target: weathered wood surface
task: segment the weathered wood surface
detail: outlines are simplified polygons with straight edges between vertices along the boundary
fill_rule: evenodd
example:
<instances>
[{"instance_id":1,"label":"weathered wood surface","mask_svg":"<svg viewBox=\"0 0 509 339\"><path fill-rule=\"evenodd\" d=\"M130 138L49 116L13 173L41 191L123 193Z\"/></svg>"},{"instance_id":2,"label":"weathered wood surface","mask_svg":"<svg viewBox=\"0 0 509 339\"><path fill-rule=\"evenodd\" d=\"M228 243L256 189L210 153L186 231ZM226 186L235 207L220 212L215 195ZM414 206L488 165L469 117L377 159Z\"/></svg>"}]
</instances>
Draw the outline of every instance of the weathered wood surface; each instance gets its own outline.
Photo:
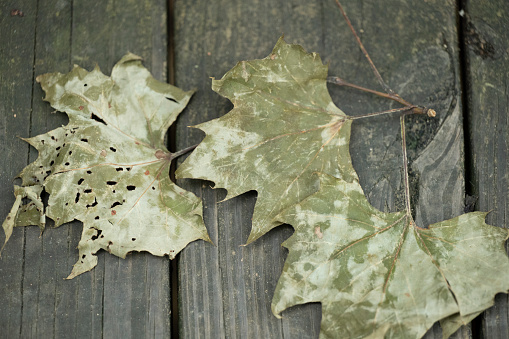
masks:
<instances>
[{"instance_id":1,"label":"weathered wood surface","mask_svg":"<svg viewBox=\"0 0 509 339\"><path fill-rule=\"evenodd\" d=\"M0 220L6 216L13 202L12 178L38 155L16 136L34 136L66 123L63 114L52 114L34 77L49 71L67 72L74 63L90 69L97 63L106 74L127 50L142 56L155 77L166 81L167 61L174 59L173 79L179 88L199 90L176 124L176 147L180 149L201 141L203 133L186 127L218 117L229 111L233 105L210 89L210 77L219 78L238 61L265 57L283 32L287 42L302 44L306 50L320 53L324 62L330 62L330 74L370 88L380 88L333 1L275 0L162 1L93 1L75 0L27 1L1 1L0 10L0 150L1 157L0 184L4 191L0 204ZM292 307L278 321L270 311L271 298L287 252L279 245L293 232L290 226L279 226L249 246L243 246L250 231L250 218L257 198L254 191L222 203L225 191L211 189L211 182L184 180L178 182L204 199L204 221L216 246L199 241L189 245L178 257L175 281L171 284L169 260L135 252L124 260L101 252L97 268L70 281L64 280L77 258L76 248L82 228L78 223L47 230L41 238L37 228L16 229L0 259L0 337L47 338L55 337L258 338L317 338L322 310L319 304ZM434 119L419 117L407 119L413 192L417 222L423 225L462 214L465 186L480 197L477 206L481 210L495 209L489 220L492 224L506 228L507 180L507 33L509 10L503 1L467 3L466 12L473 26L464 25L463 41L458 41L458 9L453 1L410 2L402 0L347 2L345 8L385 80L404 98L414 103L434 107L439 115ZM402 165L398 117L386 117L355 122L352 133L351 153L363 187L372 204L385 211L402 210ZM508 338L507 295L500 295L494 308L455 334L455 338ZM354 115L398 107L395 103L345 88L329 87L334 101L348 114ZM462 107L460 70L467 74L468 104ZM494 53L471 39L476 34L492 44ZM466 42L469 65L465 65L458 46ZM441 329L436 325L425 338L441 338ZM474 154L465 158L463 140ZM10 16L13 9L22 10L25 16ZM179 299L170 301L170 285L179 287L171 293ZM463 116L467 119L467 133L463 133ZM167 45L174 41L174 48L167 52Z\"/></svg>"},{"instance_id":2,"label":"weathered wood surface","mask_svg":"<svg viewBox=\"0 0 509 339\"><path fill-rule=\"evenodd\" d=\"M438 119L413 118L409 125L413 171L420 174L421 180L414 179L414 193L421 192L416 200L418 221L424 225L458 215L462 212L464 179L463 172L463 143L456 17L454 3L430 2L411 5L404 1L372 2L344 4L357 29L362 30L362 38L385 79L406 99L434 107L439 113ZM184 128L223 115L231 109L231 104L210 90L210 77L219 78L239 61L267 56L283 31L288 42L301 44L309 51L318 52L325 62L330 61L330 73L367 87L379 87L367 64L333 1L310 2L306 1L219 1L176 1L175 6L176 29L175 36L176 84L183 88L199 88L190 106L179 120L177 140L179 149L199 141L204 136L198 131ZM183 337L280 338L284 337L303 338L316 337L321 317L319 304L295 307L283 313L282 321L273 317L270 310L271 297L284 262L285 250L278 247L291 233L291 229L283 227L276 229L249 246L243 247L249 233L249 221L257 195L253 192L219 204L226 192L210 190L211 183L182 181L182 185L204 198L206 223L217 247L195 243L184 250L179 259L179 320ZM351 153L363 187L372 203L379 208L392 211L402 208L402 164L398 117L374 119L353 124ZM342 88L331 88L333 99L348 115L372 112L398 106L372 96ZM434 328L427 338L441 338L440 328ZM462 329L457 337L468 337L468 329Z\"/></svg>"},{"instance_id":3,"label":"weathered wood surface","mask_svg":"<svg viewBox=\"0 0 509 339\"><path fill-rule=\"evenodd\" d=\"M468 164L471 168L470 183L471 194L478 197L476 208L485 211L492 211L487 218L488 223L500 227L508 228L509 194L509 61L508 43L509 39L509 4L505 1L468 1L465 10L465 25L464 35L466 58L467 105L468 109L467 121L468 135L468 149L471 153ZM495 306L486 311L476 323L479 327L478 332L480 337L498 339L509 338L509 317L508 310L509 304L507 294L497 295Z\"/></svg>"},{"instance_id":4,"label":"weathered wood surface","mask_svg":"<svg viewBox=\"0 0 509 339\"><path fill-rule=\"evenodd\" d=\"M42 100L43 93L34 76L51 71L68 72L75 63L91 70L97 63L107 75L114 64L128 51L145 57L145 64L158 79L166 80L167 38L166 1L55 1L2 1L0 5L0 65L1 167L0 178L3 191L0 207L2 219L6 216L13 200L12 179L30 161L36 160L37 152L17 137L33 136L54 129L67 121L63 114L49 114L54 110ZM77 257L77 246L81 233L81 224L74 223L55 229L48 229L41 238L38 228L16 229L5 249L0 264L0 338L103 337L170 337L169 264L167 258L152 257L146 253L129 256L126 260L100 253L98 269L69 281L63 280L69 273ZM25 16L10 16L13 9L21 10Z\"/></svg>"}]
</instances>

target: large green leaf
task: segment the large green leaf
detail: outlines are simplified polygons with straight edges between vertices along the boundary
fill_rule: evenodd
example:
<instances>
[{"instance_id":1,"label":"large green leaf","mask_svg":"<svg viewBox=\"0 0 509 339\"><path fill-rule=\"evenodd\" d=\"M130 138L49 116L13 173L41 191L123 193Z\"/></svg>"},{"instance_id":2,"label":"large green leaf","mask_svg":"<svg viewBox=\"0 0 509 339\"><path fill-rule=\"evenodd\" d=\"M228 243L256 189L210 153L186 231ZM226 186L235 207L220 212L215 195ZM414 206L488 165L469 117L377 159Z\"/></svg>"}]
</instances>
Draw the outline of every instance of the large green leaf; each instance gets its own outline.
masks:
<instances>
[{"instance_id":1,"label":"large green leaf","mask_svg":"<svg viewBox=\"0 0 509 339\"><path fill-rule=\"evenodd\" d=\"M327 68L316 53L306 53L301 46L288 44L281 38L269 56L263 59L240 62L220 80L213 80L212 89L233 102L235 108L225 116L196 126L207 134L199 146L178 169L176 175L181 178L197 178L213 181L217 187L226 188L228 192L227 199L255 189L258 195L253 217L251 233L247 242L252 242L280 223L273 218L284 209L300 201L318 189L318 178L311 174L318 171L351 181L357 176L351 165L348 145L351 122L342 111L335 106L331 99L326 86Z\"/></svg>"},{"instance_id":2,"label":"large green leaf","mask_svg":"<svg viewBox=\"0 0 509 339\"><path fill-rule=\"evenodd\" d=\"M22 186L16 188L16 202L3 225L8 239L13 227L37 224L44 229L45 215L54 220L56 226L77 219L83 221L83 231L79 246L79 258L69 278L91 269L97 264L96 252L102 249L123 258L131 251L147 251L155 255L168 255L171 259L190 242L199 239L209 240L202 218L202 203L197 197L175 185L169 178L169 166L173 155L166 149L164 140L166 131L186 105L192 94L154 79L141 64L141 58L129 53L114 66L111 77L106 76L97 68L89 72L77 66L68 74L53 73L42 75L37 78L46 93L46 100L55 108L68 114L69 124L44 134L26 140L40 152L38 158L21 172ZM48 206L44 212L40 196L43 187L49 195ZM31 201L28 205L20 206L21 198L27 196Z\"/></svg>"},{"instance_id":3,"label":"large green leaf","mask_svg":"<svg viewBox=\"0 0 509 339\"><path fill-rule=\"evenodd\" d=\"M509 291L509 261L503 245L508 236L508 230L487 225L484 221L486 213L473 212L423 228L417 227L406 212L383 213L370 205L357 181L348 182L321 174L321 187L319 191L298 204L284 211L277 219L294 226L295 232L284 244L290 251L275 292L272 308L276 315L291 306L310 302L322 302L321 338L419 338L438 320L445 319L446 337L478 313L492 305L495 293Z\"/></svg>"}]
</instances>

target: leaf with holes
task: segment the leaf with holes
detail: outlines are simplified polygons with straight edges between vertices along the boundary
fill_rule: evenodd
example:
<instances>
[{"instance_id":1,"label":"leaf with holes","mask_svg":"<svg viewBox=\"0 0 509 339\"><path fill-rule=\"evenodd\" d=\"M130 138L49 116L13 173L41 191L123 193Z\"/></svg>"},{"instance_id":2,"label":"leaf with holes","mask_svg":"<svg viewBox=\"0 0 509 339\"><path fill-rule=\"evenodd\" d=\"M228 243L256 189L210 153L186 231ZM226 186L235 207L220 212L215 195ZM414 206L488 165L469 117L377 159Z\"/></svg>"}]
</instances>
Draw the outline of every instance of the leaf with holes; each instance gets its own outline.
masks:
<instances>
[{"instance_id":1,"label":"leaf with holes","mask_svg":"<svg viewBox=\"0 0 509 339\"><path fill-rule=\"evenodd\" d=\"M441 319L445 338L493 304L495 293L509 291L509 261L504 248L508 230L487 225L484 221L486 213L474 212L434 224L425 229L417 227L408 212L383 213L370 205L357 181L348 182L325 175L320 175L321 187L318 192L278 216L280 222L290 223L296 231L283 245L290 250L275 292L272 308L276 315L291 306L311 302L322 302L321 338L360 338L369 337L412 338L421 337L434 322Z\"/></svg>"},{"instance_id":2,"label":"leaf with holes","mask_svg":"<svg viewBox=\"0 0 509 339\"><path fill-rule=\"evenodd\" d=\"M192 94L154 79L141 64L141 58L129 53L114 66L111 77L106 76L97 67L91 73L77 66L67 74L54 73L41 75L37 79L46 93L46 100L55 108L68 114L69 124L44 134L25 140L39 151L38 159L21 171L22 187L16 187L16 202L3 225L7 241L14 226L39 225L43 230L46 216L54 220L56 226L77 219L83 222L82 238L79 243L79 259L68 278L72 278L96 266L97 258L94 254L101 249L123 258L131 251L147 251L157 256L168 255L171 259L190 242L199 239L210 241L202 219L202 205L200 199L177 186L169 178L170 161L177 156L166 149L164 141L166 131L186 105ZM41 198L43 189L50 195L45 211ZM31 201L22 206L24 196Z\"/></svg>"},{"instance_id":3,"label":"leaf with holes","mask_svg":"<svg viewBox=\"0 0 509 339\"><path fill-rule=\"evenodd\" d=\"M258 195L252 221L252 228L248 244L280 224L274 218L278 213L318 190L318 180L312 173L319 171L351 181L356 175L350 161L349 146L351 120L332 102L326 86L327 68L316 53L307 53L300 45L287 44L281 37L269 56L261 60L241 61L220 80L213 80L212 89L234 102L234 109L224 116L197 126L206 133L205 139L177 170L176 175L182 178L197 178L213 181L217 187L226 188L228 192L227 199L255 189Z\"/></svg>"}]
</instances>

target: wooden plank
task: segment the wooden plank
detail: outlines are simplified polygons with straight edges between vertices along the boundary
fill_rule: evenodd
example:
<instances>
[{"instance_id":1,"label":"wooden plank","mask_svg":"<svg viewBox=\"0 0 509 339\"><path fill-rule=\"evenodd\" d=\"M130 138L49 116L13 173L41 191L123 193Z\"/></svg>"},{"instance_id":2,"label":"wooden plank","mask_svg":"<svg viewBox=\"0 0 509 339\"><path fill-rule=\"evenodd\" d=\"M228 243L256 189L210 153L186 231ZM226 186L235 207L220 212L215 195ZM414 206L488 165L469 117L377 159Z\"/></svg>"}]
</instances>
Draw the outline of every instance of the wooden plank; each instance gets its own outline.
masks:
<instances>
[{"instance_id":1,"label":"wooden plank","mask_svg":"<svg viewBox=\"0 0 509 339\"><path fill-rule=\"evenodd\" d=\"M74 330L76 320L68 310L73 308L74 297L76 290L70 290L69 285L63 279L69 271L69 266L74 263L76 245L72 241L78 241L80 224L73 223L71 227L67 225L57 229L47 229L42 237L37 227L25 228L25 263L23 286L23 320L21 335L25 337L52 337L56 335L61 336ZM70 53L69 44L71 33L71 7L69 3L51 1L37 8L35 39L34 75L55 71L67 72L69 68ZM44 93L34 79L33 85L31 131L29 136L39 135L66 123L68 118L63 114L50 114L52 110L48 104L43 102ZM38 155L36 149L30 148L29 162L34 161Z\"/></svg>"},{"instance_id":2,"label":"wooden plank","mask_svg":"<svg viewBox=\"0 0 509 339\"><path fill-rule=\"evenodd\" d=\"M509 87L507 81L509 69L509 57L507 50L509 19L509 7L507 1L466 1L463 36L465 41L468 112L469 143L471 172L470 180L472 194L478 197L476 209L484 211L492 211L487 218L488 224L508 228L507 219L509 187L508 175L509 141L509 100L507 94ZM484 338L500 339L509 337L509 318L508 309L509 305L507 293L497 296L495 305L484 313L481 318L482 328L480 332Z\"/></svg>"},{"instance_id":3,"label":"wooden plank","mask_svg":"<svg viewBox=\"0 0 509 339\"><path fill-rule=\"evenodd\" d=\"M436 108L439 116L434 120L418 117L407 119L414 200L418 223L424 224L456 216L462 212L464 190L459 70L455 9L455 2L429 1L409 4L405 1L394 0L381 3L376 1L347 3L346 9L382 74L398 93L411 102ZM214 338L219 337L308 338L317 336L321 315L319 304L298 306L284 312L282 320L277 320L270 312L270 301L287 252L278 245L292 233L289 227L279 227L249 246L241 247L247 238L256 195L252 192L219 204L226 192L210 190L211 183L183 179L180 184L204 198L205 221L216 247L198 242L192 244L181 253L179 261L180 335L184 337ZM175 1L176 31L175 40L176 84L185 89L198 88L193 101L178 123L177 145L179 149L199 141L204 137L199 131L185 127L221 116L231 109L231 104L211 91L209 77L219 78L238 61L266 57L283 31L288 42L301 44L309 51L319 52L325 62L330 61L330 73L364 86L379 88L371 72L333 1L312 2L304 1L215 1ZM400 137L398 117L386 117L354 123L350 152L363 187L371 202L380 209L392 211L403 208ZM377 111L397 106L382 99L343 88L330 88L333 99L347 114L353 115ZM437 327L428 333L427 338L441 338L441 330ZM462 329L455 337L469 337L468 329ZM427 190L427 185L432 185L434 191Z\"/></svg>"},{"instance_id":4,"label":"wooden plank","mask_svg":"<svg viewBox=\"0 0 509 339\"><path fill-rule=\"evenodd\" d=\"M112 66L128 51L144 57L144 65L160 80L166 81L167 38L166 29L166 1L157 1L94 1L73 1L73 14L72 61L90 69L97 63L106 74L110 74ZM91 282L92 290L100 286L102 290L102 329L104 337L170 337L169 302L170 293L169 282L169 258L155 257L145 253L135 253L123 259L102 253L104 262L95 269L103 271L103 281ZM89 276L77 279L86 279L83 283L88 283Z\"/></svg>"},{"instance_id":5,"label":"wooden plank","mask_svg":"<svg viewBox=\"0 0 509 339\"><path fill-rule=\"evenodd\" d=\"M0 185L3 191L0 207L0 218L6 217L14 201L13 188L13 179L28 162L28 146L16 136L25 136L29 135L31 108L31 91L33 80L33 67L36 12L36 4L31 1L3 1L0 5L0 25L2 33L0 40L0 112L0 154L1 158ZM24 261L24 230L16 230L4 250L0 262L0 303L5 311L0 312L0 325L3 336L16 338L21 334L23 292L22 288ZM23 16L11 14L11 10L22 10ZM3 234L0 239L3 246L4 238Z\"/></svg>"},{"instance_id":6,"label":"wooden plank","mask_svg":"<svg viewBox=\"0 0 509 339\"><path fill-rule=\"evenodd\" d=\"M92 272L84 274L70 281L64 281L78 257L76 247L81 234L81 224L75 223L55 229L48 229L41 238L36 228L18 229L4 252L4 260L0 263L2 287L2 304L9 305L9 312L3 313L0 320L2 329L7 325L13 337L66 337L70 335L80 337L170 337L169 300L169 262L167 258L154 257L145 253L136 253L125 260L99 253L99 264ZM144 57L146 65L159 80L166 81L167 38L166 25L166 4L163 0L142 3L135 1L118 2L110 1L48 1L32 7L18 5L25 13L25 18L9 17L7 11L17 7L13 4L2 5L2 20L10 19L1 26L10 28L12 37L2 35L2 60L17 58L11 65L2 63L1 77L10 76L2 92L2 101L12 97L11 103L1 108L12 113L2 115L4 130L9 132L2 135L2 150L5 154L2 173L2 183L8 193L2 201L2 213L4 217L13 201L11 178L27 164L28 146L13 136L17 134L24 136L41 134L66 122L63 114L49 114L53 109L42 101L43 94L38 84L34 84L33 97L32 92L33 76L50 71L68 72L74 62L90 70L98 63L105 74L110 74L113 64L129 51ZM25 150L25 155L17 158L15 150ZM30 161L34 160L38 152L30 151ZM18 119L13 121L12 115L17 113Z\"/></svg>"}]
</instances>

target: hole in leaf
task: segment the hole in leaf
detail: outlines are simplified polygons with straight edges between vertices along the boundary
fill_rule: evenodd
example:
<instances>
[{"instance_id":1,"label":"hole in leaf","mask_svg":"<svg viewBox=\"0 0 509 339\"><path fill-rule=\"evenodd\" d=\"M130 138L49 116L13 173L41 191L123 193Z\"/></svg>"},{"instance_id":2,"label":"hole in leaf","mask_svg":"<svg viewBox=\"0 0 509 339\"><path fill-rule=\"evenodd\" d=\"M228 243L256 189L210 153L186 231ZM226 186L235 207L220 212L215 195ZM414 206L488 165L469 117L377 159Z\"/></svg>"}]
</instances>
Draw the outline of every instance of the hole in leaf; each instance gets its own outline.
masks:
<instances>
[{"instance_id":1,"label":"hole in leaf","mask_svg":"<svg viewBox=\"0 0 509 339\"><path fill-rule=\"evenodd\" d=\"M105 125L106 125L106 122L102 119L93 113L92 113L91 117L92 119L97 121Z\"/></svg>"},{"instance_id":2,"label":"hole in leaf","mask_svg":"<svg viewBox=\"0 0 509 339\"><path fill-rule=\"evenodd\" d=\"M156 189L153 185L152 188L152 190L155 190Z\"/></svg>"},{"instance_id":3,"label":"hole in leaf","mask_svg":"<svg viewBox=\"0 0 509 339\"><path fill-rule=\"evenodd\" d=\"M98 220L99 220L99 216L97 216L93 219Z\"/></svg>"},{"instance_id":4,"label":"hole in leaf","mask_svg":"<svg viewBox=\"0 0 509 339\"><path fill-rule=\"evenodd\" d=\"M84 178L80 178L77 184L80 185L84 182Z\"/></svg>"},{"instance_id":5,"label":"hole in leaf","mask_svg":"<svg viewBox=\"0 0 509 339\"><path fill-rule=\"evenodd\" d=\"M118 202L114 202L111 206L110 208L113 208L117 206L122 205L121 203L117 201Z\"/></svg>"},{"instance_id":6,"label":"hole in leaf","mask_svg":"<svg viewBox=\"0 0 509 339\"><path fill-rule=\"evenodd\" d=\"M68 154L71 155L72 153L72 151L69 151Z\"/></svg>"},{"instance_id":7,"label":"hole in leaf","mask_svg":"<svg viewBox=\"0 0 509 339\"><path fill-rule=\"evenodd\" d=\"M45 142L45 140L41 140L41 143L44 144Z\"/></svg>"},{"instance_id":8,"label":"hole in leaf","mask_svg":"<svg viewBox=\"0 0 509 339\"><path fill-rule=\"evenodd\" d=\"M53 159L50 163L50 166L53 166L54 162Z\"/></svg>"},{"instance_id":9,"label":"hole in leaf","mask_svg":"<svg viewBox=\"0 0 509 339\"><path fill-rule=\"evenodd\" d=\"M61 147L59 145L56 149L57 151L61 149Z\"/></svg>"},{"instance_id":10,"label":"hole in leaf","mask_svg":"<svg viewBox=\"0 0 509 339\"><path fill-rule=\"evenodd\" d=\"M116 170L117 172L122 171L123 171L123 168L121 167L117 167Z\"/></svg>"},{"instance_id":11,"label":"hole in leaf","mask_svg":"<svg viewBox=\"0 0 509 339\"><path fill-rule=\"evenodd\" d=\"M132 238L132 241L135 241L136 239L137 238Z\"/></svg>"},{"instance_id":12,"label":"hole in leaf","mask_svg":"<svg viewBox=\"0 0 509 339\"><path fill-rule=\"evenodd\" d=\"M86 206L87 208L94 207L98 204L97 200L98 199L94 198L94 202L91 204Z\"/></svg>"},{"instance_id":13,"label":"hole in leaf","mask_svg":"<svg viewBox=\"0 0 509 339\"><path fill-rule=\"evenodd\" d=\"M91 193L92 191L92 189L86 189L85 188L84 193Z\"/></svg>"},{"instance_id":14,"label":"hole in leaf","mask_svg":"<svg viewBox=\"0 0 509 339\"><path fill-rule=\"evenodd\" d=\"M112 147L110 147L110 149L111 151L116 152L116 148Z\"/></svg>"},{"instance_id":15,"label":"hole in leaf","mask_svg":"<svg viewBox=\"0 0 509 339\"><path fill-rule=\"evenodd\" d=\"M88 142L88 139L84 138L82 138L81 141L84 142Z\"/></svg>"},{"instance_id":16,"label":"hole in leaf","mask_svg":"<svg viewBox=\"0 0 509 339\"><path fill-rule=\"evenodd\" d=\"M178 103L178 101L176 101L176 100L172 98L166 97L166 99L175 103Z\"/></svg>"},{"instance_id":17,"label":"hole in leaf","mask_svg":"<svg viewBox=\"0 0 509 339\"><path fill-rule=\"evenodd\" d=\"M55 141L56 140L54 136L51 136L51 139Z\"/></svg>"},{"instance_id":18,"label":"hole in leaf","mask_svg":"<svg viewBox=\"0 0 509 339\"><path fill-rule=\"evenodd\" d=\"M59 157L60 156L60 152L58 153L57 153L56 157Z\"/></svg>"},{"instance_id":19,"label":"hole in leaf","mask_svg":"<svg viewBox=\"0 0 509 339\"><path fill-rule=\"evenodd\" d=\"M133 168L130 167L127 167L126 170L129 171Z\"/></svg>"},{"instance_id":20,"label":"hole in leaf","mask_svg":"<svg viewBox=\"0 0 509 339\"><path fill-rule=\"evenodd\" d=\"M79 191L76 195L75 199L75 203L78 203L80 198L80 194Z\"/></svg>"},{"instance_id":21,"label":"hole in leaf","mask_svg":"<svg viewBox=\"0 0 509 339\"><path fill-rule=\"evenodd\" d=\"M109 185L115 185L118 183L115 181L107 181L106 184Z\"/></svg>"},{"instance_id":22,"label":"hole in leaf","mask_svg":"<svg viewBox=\"0 0 509 339\"><path fill-rule=\"evenodd\" d=\"M91 237L91 240L95 240L98 239L102 232L102 230L97 230L97 234ZM102 235L101 238L103 237Z\"/></svg>"},{"instance_id":23,"label":"hole in leaf","mask_svg":"<svg viewBox=\"0 0 509 339\"><path fill-rule=\"evenodd\" d=\"M132 191L136 189L136 186L132 185L128 185L126 188L128 189L126 190Z\"/></svg>"},{"instance_id":24,"label":"hole in leaf","mask_svg":"<svg viewBox=\"0 0 509 339\"><path fill-rule=\"evenodd\" d=\"M88 85L85 83L84 86L85 87Z\"/></svg>"},{"instance_id":25,"label":"hole in leaf","mask_svg":"<svg viewBox=\"0 0 509 339\"><path fill-rule=\"evenodd\" d=\"M86 256L84 253L82 256L82 258L83 260Z\"/></svg>"},{"instance_id":26,"label":"hole in leaf","mask_svg":"<svg viewBox=\"0 0 509 339\"><path fill-rule=\"evenodd\" d=\"M92 174L92 171L88 170L85 172L88 174Z\"/></svg>"},{"instance_id":27,"label":"hole in leaf","mask_svg":"<svg viewBox=\"0 0 509 339\"><path fill-rule=\"evenodd\" d=\"M70 164L71 163L67 162L66 161L65 166L69 166Z\"/></svg>"}]
</instances>

